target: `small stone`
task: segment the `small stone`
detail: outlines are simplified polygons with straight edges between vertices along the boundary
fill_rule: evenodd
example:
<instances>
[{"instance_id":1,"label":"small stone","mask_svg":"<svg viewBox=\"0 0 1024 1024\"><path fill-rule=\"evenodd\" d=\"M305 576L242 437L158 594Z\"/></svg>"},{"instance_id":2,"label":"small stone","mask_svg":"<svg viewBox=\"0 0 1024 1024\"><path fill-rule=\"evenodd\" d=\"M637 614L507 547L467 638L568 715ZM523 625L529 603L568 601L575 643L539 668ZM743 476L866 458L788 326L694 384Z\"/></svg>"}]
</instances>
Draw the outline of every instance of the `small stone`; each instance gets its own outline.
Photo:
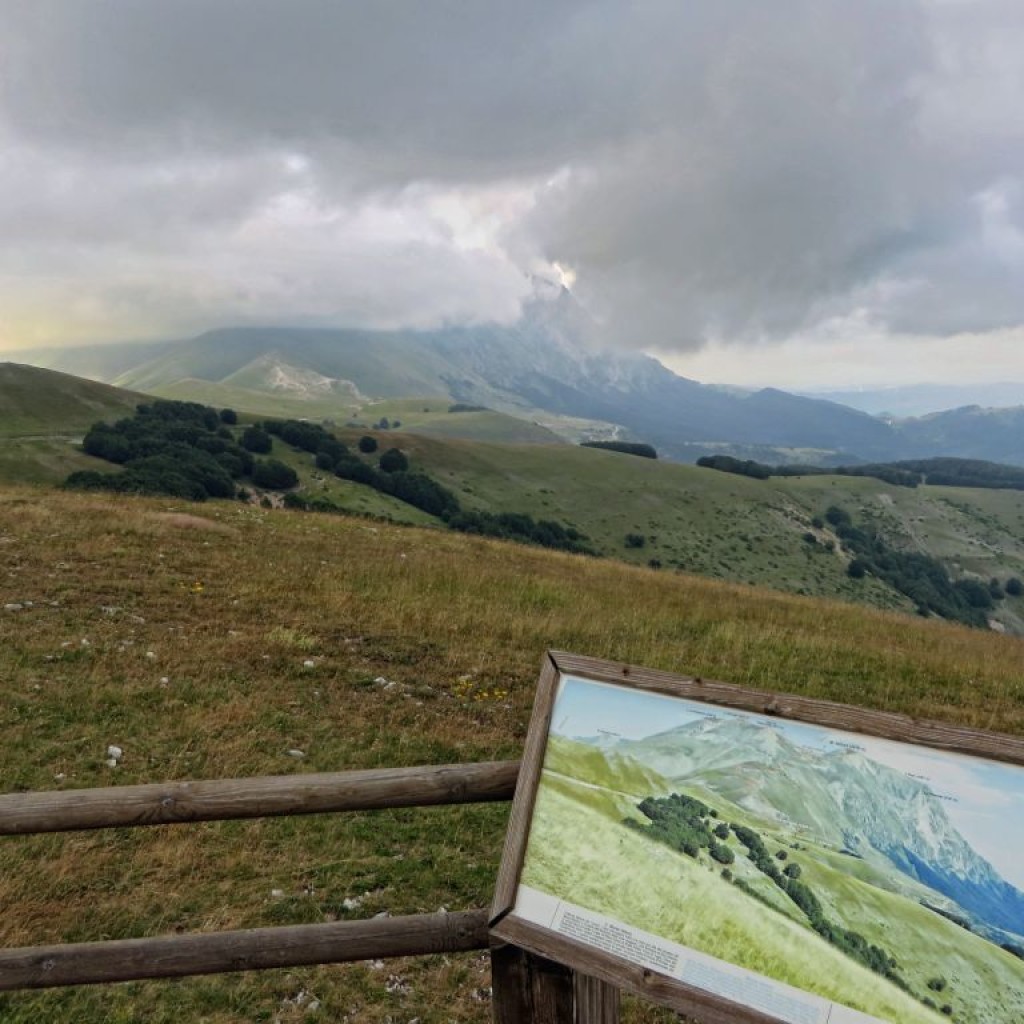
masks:
<instances>
[{"instance_id":1,"label":"small stone","mask_svg":"<svg viewBox=\"0 0 1024 1024\"><path fill-rule=\"evenodd\" d=\"M303 667L306 669L310 669L315 668L316 662L312 659L305 659L303 662Z\"/></svg>"},{"instance_id":2,"label":"small stone","mask_svg":"<svg viewBox=\"0 0 1024 1024\"><path fill-rule=\"evenodd\" d=\"M374 915L374 919L381 919L388 918L391 916L388 911L384 910Z\"/></svg>"},{"instance_id":3,"label":"small stone","mask_svg":"<svg viewBox=\"0 0 1024 1024\"><path fill-rule=\"evenodd\" d=\"M108 746L107 751L107 757L117 762L123 757L123 749L119 746L113 744Z\"/></svg>"},{"instance_id":4,"label":"small stone","mask_svg":"<svg viewBox=\"0 0 1024 1024\"><path fill-rule=\"evenodd\" d=\"M24 606L22 603L16 602L11 602L4 605L4 610L10 612L14 612L18 611L23 610Z\"/></svg>"},{"instance_id":5,"label":"small stone","mask_svg":"<svg viewBox=\"0 0 1024 1024\"><path fill-rule=\"evenodd\" d=\"M117 768L119 763L117 759L110 758L105 761L107 767L112 768Z\"/></svg>"},{"instance_id":6,"label":"small stone","mask_svg":"<svg viewBox=\"0 0 1024 1024\"><path fill-rule=\"evenodd\" d=\"M82 638L80 641L80 646L87 647L91 646L91 641L87 638Z\"/></svg>"},{"instance_id":7,"label":"small stone","mask_svg":"<svg viewBox=\"0 0 1024 1024\"><path fill-rule=\"evenodd\" d=\"M145 652L145 657L150 660L154 660L156 658L156 654L153 650L149 650Z\"/></svg>"},{"instance_id":8,"label":"small stone","mask_svg":"<svg viewBox=\"0 0 1024 1024\"><path fill-rule=\"evenodd\" d=\"M278 899L283 898L285 894L284 890L275 888L270 891L271 898Z\"/></svg>"},{"instance_id":9,"label":"small stone","mask_svg":"<svg viewBox=\"0 0 1024 1024\"><path fill-rule=\"evenodd\" d=\"M66 778L66 774L62 772L57 772L54 776L55 781L62 781Z\"/></svg>"},{"instance_id":10,"label":"small stone","mask_svg":"<svg viewBox=\"0 0 1024 1024\"><path fill-rule=\"evenodd\" d=\"M305 757L305 752L299 749L288 749L287 754L288 756L297 759L301 759Z\"/></svg>"}]
</instances>

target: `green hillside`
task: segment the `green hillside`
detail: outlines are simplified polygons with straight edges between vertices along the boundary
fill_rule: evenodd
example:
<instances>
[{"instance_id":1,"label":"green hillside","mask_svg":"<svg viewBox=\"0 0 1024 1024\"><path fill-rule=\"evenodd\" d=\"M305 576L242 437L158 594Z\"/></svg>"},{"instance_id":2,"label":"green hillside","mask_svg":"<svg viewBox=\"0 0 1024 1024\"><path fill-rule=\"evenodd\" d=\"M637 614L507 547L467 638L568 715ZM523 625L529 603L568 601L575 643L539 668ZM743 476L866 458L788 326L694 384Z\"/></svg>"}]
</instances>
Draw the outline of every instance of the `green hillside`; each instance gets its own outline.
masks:
<instances>
[{"instance_id":1,"label":"green hillside","mask_svg":"<svg viewBox=\"0 0 1024 1024\"><path fill-rule=\"evenodd\" d=\"M0 774L5 792L517 757L521 750L541 655L549 647L971 725L1024 734L1021 675L1024 641L937 622L451 533L338 516L305 515L226 502L195 505L175 500L0 488L0 540L6 609L0 610ZM7 946L356 918L488 905L503 839L506 805L222 823L10 839L0 845L0 942ZM0 996L4 1024L242 1022L305 1019L296 993L313 993L323 1020L481 1024L490 1019L486 960L478 955L361 964ZM629 1024L667 1019L633 1007ZM125 751L117 768L106 765L109 743ZM629 787L651 784L638 773Z\"/></svg>"},{"instance_id":2,"label":"green hillside","mask_svg":"<svg viewBox=\"0 0 1024 1024\"><path fill-rule=\"evenodd\" d=\"M925 553L940 560L954 578L972 577L984 584L1024 576L1024 508L1018 491L926 486L900 488L869 477L820 475L763 480L562 443L547 427L501 413L452 403L445 399L415 398L363 403L352 426L334 428L352 449L362 433L373 432L382 450L397 445L409 455L414 472L425 472L451 490L465 510L497 513L515 512L573 527L587 535L586 545L603 555L635 564L775 588L811 596L834 597L913 613L916 603L871 573L854 580L847 572L852 555L822 516L830 506L840 506L860 525L876 529L895 550ZM141 396L34 368L8 367L5 411L8 440L0 445L0 481L59 483L74 469L110 469L85 457L70 439L98 418L121 418ZM273 453L300 473L302 497L324 499L342 510L416 524L444 524L390 496L314 468L311 455L277 441ZM1024 599L1009 595L984 612L999 628L1024 634ZM209 393L191 388L185 393L259 417L244 405L247 392L209 383ZM295 410L310 411L310 401L281 397L271 414L296 416ZM36 431L15 441L9 434L25 429L35 415ZM390 429L373 429L384 420Z\"/></svg>"},{"instance_id":3,"label":"green hillside","mask_svg":"<svg viewBox=\"0 0 1024 1024\"><path fill-rule=\"evenodd\" d=\"M0 364L0 438L81 434L93 423L101 419L115 419L131 413L144 395L51 370L7 362Z\"/></svg>"},{"instance_id":4,"label":"green hillside","mask_svg":"<svg viewBox=\"0 0 1024 1024\"><path fill-rule=\"evenodd\" d=\"M360 408L354 417L361 425L370 426L385 419L392 424L399 423L403 432L433 437L518 445L562 443L562 438L556 431L531 420L480 407L467 406L433 398L410 398L372 402Z\"/></svg>"},{"instance_id":5,"label":"green hillside","mask_svg":"<svg viewBox=\"0 0 1024 1024\"><path fill-rule=\"evenodd\" d=\"M970 572L984 579L1024 575L1024 509L1019 492L937 487L899 488L868 478L823 476L762 480L580 447L520 447L449 442L410 437L402 441L414 460L458 494L466 505L487 510L510 508L576 525L602 553L637 564L658 563L663 570L676 569L739 582L761 584L810 595L831 596L912 611L913 605L890 587L872 578L852 580L847 574L848 561L827 524L821 528L811 525L830 505L840 505L884 531L896 545L927 552L944 561L955 573ZM992 615L1014 631L1024 629L1024 606L1019 599L1000 602Z\"/></svg>"}]
</instances>

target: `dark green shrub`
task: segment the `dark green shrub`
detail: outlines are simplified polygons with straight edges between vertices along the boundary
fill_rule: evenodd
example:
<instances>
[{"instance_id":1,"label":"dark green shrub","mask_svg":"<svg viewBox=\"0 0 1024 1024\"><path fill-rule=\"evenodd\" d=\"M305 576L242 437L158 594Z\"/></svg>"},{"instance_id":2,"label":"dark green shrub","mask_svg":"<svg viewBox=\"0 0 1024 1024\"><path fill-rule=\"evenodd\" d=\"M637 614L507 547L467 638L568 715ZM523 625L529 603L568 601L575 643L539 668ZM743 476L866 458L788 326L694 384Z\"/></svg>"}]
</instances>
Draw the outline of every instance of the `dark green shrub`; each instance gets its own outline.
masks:
<instances>
[{"instance_id":1,"label":"dark green shrub","mask_svg":"<svg viewBox=\"0 0 1024 1024\"><path fill-rule=\"evenodd\" d=\"M269 489L282 490L297 486L298 478L295 470L276 459L267 459L265 460L256 460L252 474L253 483L257 486Z\"/></svg>"},{"instance_id":2,"label":"dark green shrub","mask_svg":"<svg viewBox=\"0 0 1024 1024\"><path fill-rule=\"evenodd\" d=\"M376 439L369 435L364 435L359 439L358 444L359 451L365 454L370 454L376 451L378 447L378 443Z\"/></svg>"},{"instance_id":3,"label":"dark green shrub","mask_svg":"<svg viewBox=\"0 0 1024 1024\"><path fill-rule=\"evenodd\" d=\"M409 464L407 456L398 448L392 448L385 451L379 458L379 467L382 472L386 473L407 472Z\"/></svg>"},{"instance_id":4,"label":"dark green shrub","mask_svg":"<svg viewBox=\"0 0 1024 1024\"><path fill-rule=\"evenodd\" d=\"M1021 596L1024 591L1024 584L1018 577L1011 577L1006 581L1005 588L1006 594L1015 597Z\"/></svg>"},{"instance_id":5,"label":"dark green shrub","mask_svg":"<svg viewBox=\"0 0 1024 1024\"><path fill-rule=\"evenodd\" d=\"M270 433L258 426L254 425L244 429L241 438L241 444L247 451L258 454L265 454L271 452L273 443Z\"/></svg>"},{"instance_id":6,"label":"dark green shrub","mask_svg":"<svg viewBox=\"0 0 1024 1024\"><path fill-rule=\"evenodd\" d=\"M582 441L579 446L617 452L650 459L657 459L657 453L655 448L649 444L619 441Z\"/></svg>"},{"instance_id":7,"label":"dark green shrub","mask_svg":"<svg viewBox=\"0 0 1024 1024\"><path fill-rule=\"evenodd\" d=\"M378 473L372 468L353 456L347 456L338 460L334 468L335 475L342 479L349 480L353 482L372 486L376 486Z\"/></svg>"},{"instance_id":8,"label":"dark green shrub","mask_svg":"<svg viewBox=\"0 0 1024 1024\"><path fill-rule=\"evenodd\" d=\"M833 505L826 510L825 517L828 522L834 526L848 525L852 525L851 517L848 512L837 506Z\"/></svg>"},{"instance_id":9,"label":"dark green shrub","mask_svg":"<svg viewBox=\"0 0 1024 1024\"><path fill-rule=\"evenodd\" d=\"M229 425L235 425L238 421L237 414L233 409L225 408L220 411L219 417L222 423Z\"/></svg>"},{"instance_id":10,"label":"dark green shrub","mask_svg":"<svg viewBox=\"0 0 1024 1024\"><path fill-rule=\"evenodd\" d=\"M634 533L628 533L625 537L625 547L636 549L643 548L646 544L646 538L642 535Z\"/></svg>"}]
</instances>

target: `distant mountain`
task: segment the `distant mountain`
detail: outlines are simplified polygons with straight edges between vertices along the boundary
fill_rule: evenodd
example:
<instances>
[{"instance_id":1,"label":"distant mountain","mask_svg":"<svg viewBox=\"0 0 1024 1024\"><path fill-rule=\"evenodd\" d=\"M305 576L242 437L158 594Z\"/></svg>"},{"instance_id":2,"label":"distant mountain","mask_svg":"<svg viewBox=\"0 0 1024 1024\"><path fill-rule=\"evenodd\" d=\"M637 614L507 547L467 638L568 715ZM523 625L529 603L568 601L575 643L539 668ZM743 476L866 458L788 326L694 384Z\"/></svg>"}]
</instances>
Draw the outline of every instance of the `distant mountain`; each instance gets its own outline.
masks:
<instances>
[{"instance_id":1,"label":"distant mountain","mask_svg":"<svg viewBox=\"0 0 1024 1024\"><path fill-rule=\"evenodd\" d=\"M942 456L966 458L979 458L1016 465L1024 465L1024 407L1002 408L982 408L978 406L968 406L919 418L896 422L893 427L897 441L909 454L902 457L919 458Z\"/></svg>"},{"instance_id":2,"label":"distant mountain","mask_svg":"<svg viewBox=\"0 0 1024 1024\"><path fill-rule=\"evenodd\" d=\"M800 393L808 397L836 402L873 415L883 415L893 418L919 417L972 405L993 409L1024 405L1024 381L973 385L928 385L894 386L877 389L839 390Z\"/></svg>"},{"instance_id":3,"label":"distant mountain","mask_svg":"<svg viewBox=\"0 0 1024 1024\"><path fill-rule=\"evenodd\" d=\"M439 397L532 418L536 410L619 425L628 436L654 444L664 456L692 462L702 455L724 453L766 461L835 464L952 454L1020 463L1024 458L1024 417L988 413L891 424L835 402L769 389L749 393L708 386L679 376L645 354L594 348L585 314L566 290L529 303L517 324L446 328L432 331L380 331L353 329L240 328L211 331L191 340L142 346L134 363L126 346L39 354L49 364L131 388L182 397L189 382L201 382L208 397L210 384L237 392L297 397L317 404L315 415L321 415L324 397L336 398L340 415L357 395L375 398Z\"/></svg>"},{"instance_id":4,"label":"distant mountain","mask_svg":"<svg viewBox=\"0 0 1024 1024\"><path fill-rule=\"evenodd\" d=\"M904 874L938 891L984 923L1020 935L1024 932L1024 894L1008 883L965 839L950 820L941 800L922 782L865 757L860 751L839 747L827 753L795 745L781 731L738 718L707 718L639 740L622 740L610 747L603 743L605 756L626 755L677 784L699 785L760 816L809 830L814 836L858 856L880 856Z\"/></svg>"}]
</instances>

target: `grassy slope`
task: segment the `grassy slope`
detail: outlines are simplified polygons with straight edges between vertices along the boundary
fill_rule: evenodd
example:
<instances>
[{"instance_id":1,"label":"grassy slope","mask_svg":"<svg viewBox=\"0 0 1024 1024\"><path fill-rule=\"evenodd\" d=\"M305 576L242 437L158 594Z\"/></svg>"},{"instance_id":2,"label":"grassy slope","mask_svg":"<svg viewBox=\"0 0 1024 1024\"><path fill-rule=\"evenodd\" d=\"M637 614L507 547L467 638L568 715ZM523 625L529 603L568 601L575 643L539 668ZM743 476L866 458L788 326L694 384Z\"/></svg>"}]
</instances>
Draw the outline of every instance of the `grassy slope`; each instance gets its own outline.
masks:
<instances>
[{"instance_id":1,"label":"grassy slope","mask_svg":"<svg viewBox=\"0 0 1024 1024\"><path fill-rule=\"evenodd\" d=\"M378 432L382 446L397 445L409 451L415 463L456 491L467 507L520 511L577 525L601 553L642 565L655 559L664 566L737 582L762 584L802 594L842 598L912 612L911 604L890 588L870 578L854 581L845 576L846 558L804 541L811 520L833 502L851 510L861 520L874 520L899 543L938 555L955 569L990 576L1024 575L1024 515L1017 492L922 487L911 491L860 478L826 477L761 481L685 466L562 444L546 428L495 412L447 413L448 400L404 399L367 405L360 414L366 422L400 418L404 430ZM0 447L0 481L58 483L69 472L87 464L69 442L62 460L60 441L35 442ZM279 454L301 471L307 493L325 493L347 510L425 525L430 518L375 492L314 473L307 457L292 454L279 445ZM1024 599L1002 601L995 614L1012 632L1024 633ZM188 392L191 397L248 411L235 395ZM286 416L312 411L296 399L280 399L272 412ZM519 442L492 444L457 439L458 433ZM645 537L643 548L625 547L627 533ZM827 529L815 532L822 543L834 539ZM346 434L353 441L363 430ZM422 434L405 433L406 425Z\"/></svg>"},{"instance_id":2,"label":"grassy slope","mask_svg":"<svg viewBox=\"0 0 1024 1024\"><path fill-rule=\"evenodd\" d=\"M373 402L360 409L357 418L360 423L371 424L379 421L383 417L391 421L400 420L402 431L441 438L459 438L464 440L512 444L558 444L562 440L554 431L529 420L488 409L483 410L452 413L448 411L452 404L448 399L426 398L409 398Z\"/></svg>"},{"instance_id":3,"label":"grassy slope","mask_svg":"<svg viewBox=\"0 0 1024 1024\"><path fill-rule=\"evenodd\" d=\"M293 397L286 393L274 394L269 392L196 379L186 379L171 384L155 386L151 392L161 397L184 401L196 401L218 408L228 407L255 418L267 417L346 421L357 412L359 405L347 395L307 398Z\"/></svg>"},{"instance_id":4,"label":"grassy slope","mask_svg":"<svg viewBox=\"0 0 1024 1024\"><path fill-rule=\"evenodd\" d=\"M93 423L101 419L116 419L132 413L137 403L145 399L143 395L50 370L13 363L0 363L0 438L52 435L81 434Z\"/></svg>"},{"instance_id":5,"label":"grassy slope","mask_svg":"<svg viewBox=\"0 0 1024 1024\"><path fill-rule=\"evenodd\" d=\"M521 749L541 651L553 647L1024 734L1023 641L858 608L432 531L221 504L194 507L172 502L8 489L0 492L0 550L4 600L25 607L0 613L0 776L6 791L512 757ZM258 821L7 840L0 850L0 940L6 945L246 926L486 905L490 896L508 808L497 806ZM473 994L488 982L481 957L400 961L381 971L362 965L0 997L0 1019L15 1024L72 1020L127 1022L302 1020L291 999L303 987L321 998L323 1019L483 1022L489 1011ZM109 742L126 750L121 768L103 764ZM388 992L387 974L397 974L409 987Z\"/></svg>"},{"instance_id":6,"label":"grassy slope","mask_svg":"<svg viewBox=\"0 0 1024 1024\"><path fill-rule=\"evenodd\" d=\"M811 595L836 596L892 608L911 609L905 599L873 580L852 581L845 575L846 559L803 541L811 520L832 504L840 504L862 519L877 521L891 535L909 546L922 546L951 564L986 577L1024 574L1024 515L1019 492L944 488L895 488L867 478L815 477L760 481L703 469L570 446L558 448L446 443L410 437L405 443L416 460L476 507L494 510L510 507L577 525L605 553L644 565L652 557L665 566L740 582L757 583ZM998 614L1019 631L1024 604L1010 600L1001 606ZM626 533L640 533L648 539L643 548L626 548ZM820 541L835 539L826 531L815 531Z\"/></svg>"}]
</instances>

